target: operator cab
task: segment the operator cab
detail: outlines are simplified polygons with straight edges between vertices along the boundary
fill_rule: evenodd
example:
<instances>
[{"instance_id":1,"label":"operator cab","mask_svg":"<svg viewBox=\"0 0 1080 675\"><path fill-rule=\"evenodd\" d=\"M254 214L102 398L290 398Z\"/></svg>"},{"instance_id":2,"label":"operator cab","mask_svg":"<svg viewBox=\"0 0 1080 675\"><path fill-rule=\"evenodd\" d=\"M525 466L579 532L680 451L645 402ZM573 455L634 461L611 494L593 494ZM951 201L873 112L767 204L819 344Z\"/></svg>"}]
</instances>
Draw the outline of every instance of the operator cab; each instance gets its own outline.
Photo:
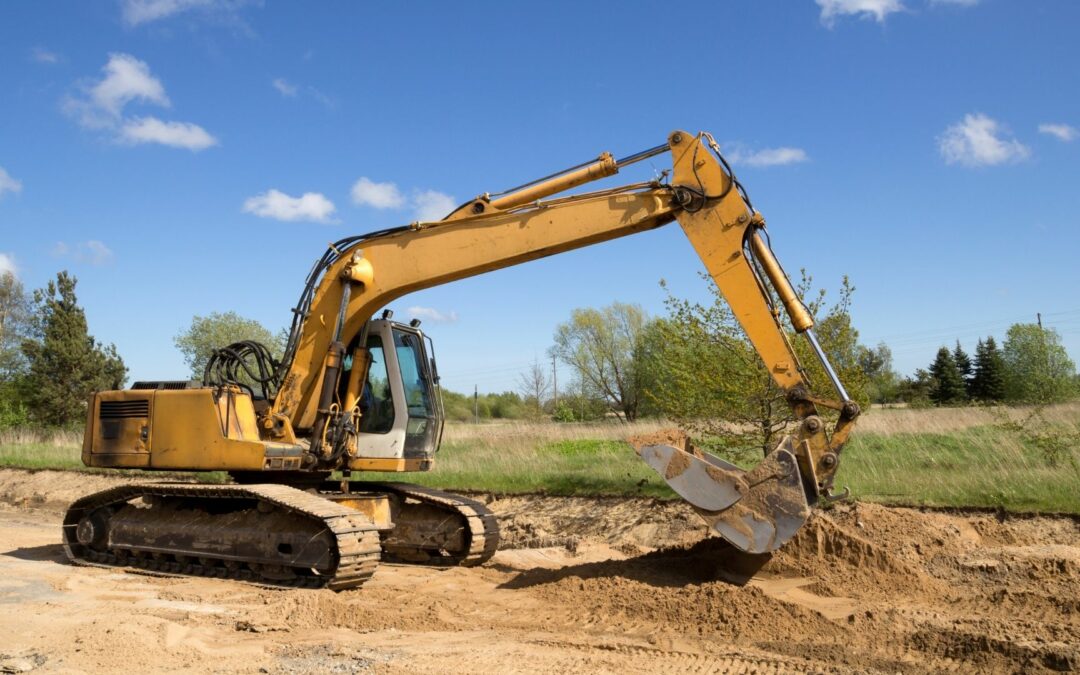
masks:
<instances>
[{"instance_id":1,"label":"operator cab","mask_svg":"<svg viewBox=\"0 0 1080 675\"><path fill-rule=\"evenodd\" d=\"M350 381L351 371L362 344L371 360L358 403L361 413L360 431L354 468L368 468L387 470L407 470L426 469L438 448L443 427L443 412L432 343L416 325L408 325L385 319L371 320L347 348L341 381L343 385Z\"/></svg>"}]
</instances>

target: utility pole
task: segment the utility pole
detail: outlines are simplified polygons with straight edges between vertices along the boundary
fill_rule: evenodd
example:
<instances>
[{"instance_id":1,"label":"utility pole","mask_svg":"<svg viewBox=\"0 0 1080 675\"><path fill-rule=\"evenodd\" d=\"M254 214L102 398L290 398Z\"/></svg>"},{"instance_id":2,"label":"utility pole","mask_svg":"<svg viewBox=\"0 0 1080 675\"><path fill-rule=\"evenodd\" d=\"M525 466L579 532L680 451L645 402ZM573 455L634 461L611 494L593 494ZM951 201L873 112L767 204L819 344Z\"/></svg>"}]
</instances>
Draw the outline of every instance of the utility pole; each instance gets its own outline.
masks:
<instances>
[{"instance_id":1,"label":"utility pole","mask_svg":"<svg viewBox=\"0 0 1080 675\"><path fill-rule=\"evenodd\" d=\"M552 358L553 380L554 402L554 409L558 409L558 396L557 379L556 360L554 356Z\"/></svg>"},{"instance_id":2,"label":"utility pole","mask_svg":"<svg viewBox=\"0 0 1080 675\"><path fill-rule=\"evenodd\" d=\"M1040 330L1043 328L1041 318L1041 313L1037 313L1037 322L1040 329Z\"/></svg>"},{"instance_id":3,"label":"utility pole","mask_svg":"<svg viewBox=\"0 0 1080 675\"><path fill-rule=\"evenodd\" d=\"M479 424L478 407L478 385L474 384L474 423Z\"/></svg>"}]
</instances>

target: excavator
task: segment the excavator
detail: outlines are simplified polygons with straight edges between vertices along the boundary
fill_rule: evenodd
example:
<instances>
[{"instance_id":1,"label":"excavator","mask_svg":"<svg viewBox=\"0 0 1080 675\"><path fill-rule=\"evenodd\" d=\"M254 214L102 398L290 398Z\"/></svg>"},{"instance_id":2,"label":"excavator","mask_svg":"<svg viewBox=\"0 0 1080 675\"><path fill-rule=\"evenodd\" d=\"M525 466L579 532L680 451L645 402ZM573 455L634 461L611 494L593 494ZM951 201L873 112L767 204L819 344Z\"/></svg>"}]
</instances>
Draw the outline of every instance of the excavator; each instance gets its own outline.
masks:
<instances>
[{"instance_id":1,"label":"excavator","mask_svg":"<svg viewBox=\"0 0 1080 675\"><path fill-rule=\"evenodd\" d=\"M743 551L757 555L775 550L794 537L817 503L830 499L841 452L859 414L814 335L814 320L772 252L765 226L711 134L674 131L664 144L617 160L608 152L593 160L497 194L484 193L435 222L421 222L342 239L330 245L310 271L296 307L282 358L255 342L237 342L212 353L201 381L137 381L130 389L96 392L90 399L81 460L88 466L151 471L228 472L228 484L136 483L111 488L77 499L65 513L61 532L66 555L76 564L149 570L157 574L234 578L266 585L350 589L365 583L382 559L434 565L480 566L495 553L500 538L495 515L478 501L410 483L359 481L362 472L422 472L432 469L445 424L433 344L416 320L396 323L386 305L407 293L678 222L789 404L796 422L756 467L746 470L677 440L639 444L636 452L702 517L712 531ZM651 181L571 193L574 188L614 175L627 166L667 153L672 164ZM835 391L835 397L816 394L790 343L789 331L806 337ZM836 411L832 430L818 408Z\"/></svg>"}]
</instances>

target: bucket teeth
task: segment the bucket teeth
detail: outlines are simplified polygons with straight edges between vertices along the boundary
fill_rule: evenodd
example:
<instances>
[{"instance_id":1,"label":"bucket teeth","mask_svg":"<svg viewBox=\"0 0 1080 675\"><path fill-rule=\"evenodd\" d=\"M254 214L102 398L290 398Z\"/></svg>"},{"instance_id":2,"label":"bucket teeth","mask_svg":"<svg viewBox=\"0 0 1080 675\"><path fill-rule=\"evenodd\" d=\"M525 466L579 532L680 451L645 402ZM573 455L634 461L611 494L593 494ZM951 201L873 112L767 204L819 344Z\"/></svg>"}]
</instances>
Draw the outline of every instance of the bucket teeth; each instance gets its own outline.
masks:
<instances>
[{"instance_id":1,"label":"bucket teeth","mask_svg":"<svg viewBox=\"0 0 1080 675\"><path fill-rule=\"evenodd\" d=\"M737 548L748 553L766 553L777 549L791 539L809 517L809 508L798 465L787 438L759 464L748 472L720 459L694 449L685 436L672 434L662 439L644 439L637 443L631 441L644 461L660 475L677 494L691 504L712 530Z\"/></svg>"}]
</instances>

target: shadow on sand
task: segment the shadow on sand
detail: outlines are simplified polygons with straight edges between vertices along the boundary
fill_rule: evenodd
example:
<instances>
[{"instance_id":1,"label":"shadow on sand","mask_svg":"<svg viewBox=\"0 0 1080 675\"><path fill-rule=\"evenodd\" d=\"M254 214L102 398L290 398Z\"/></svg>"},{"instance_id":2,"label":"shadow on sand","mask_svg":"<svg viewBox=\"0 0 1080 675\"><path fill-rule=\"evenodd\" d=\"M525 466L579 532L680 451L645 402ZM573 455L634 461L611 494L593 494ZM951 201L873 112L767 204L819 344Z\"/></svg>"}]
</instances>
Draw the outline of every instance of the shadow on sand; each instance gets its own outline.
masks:
<instances>
[{"instance_id":1,"label":"shadow on sand","mask_svg":"<svg viewBox=\"0 0 1080 675\"><path fill-rule=\"evenodd\" d=\"M2 552L0 554L23 560L34 561L49 561L67 565L68 560L62 545L58 543L29 547L24 547Z\"/></svg>"},{"instance_id":2,"label":"shadow on sand","mask_svg":"<svg viewBox=\"0 0 1080 675\"><path fill-rule=\"evenodd\" d=\"M610 560L569 566L556 569L534 569L519 572L515 577L500 585L500 588L517 589L557 582L566 578L623 577L656 586L678 587L715 581L721 581L740 586L749 582L771 558L771 554L753 555L742 553L720 538L708 538L689 548L667 548L624 560ZM517 571L506 567L507 572Z\"/></svg>"}]
</instances>

